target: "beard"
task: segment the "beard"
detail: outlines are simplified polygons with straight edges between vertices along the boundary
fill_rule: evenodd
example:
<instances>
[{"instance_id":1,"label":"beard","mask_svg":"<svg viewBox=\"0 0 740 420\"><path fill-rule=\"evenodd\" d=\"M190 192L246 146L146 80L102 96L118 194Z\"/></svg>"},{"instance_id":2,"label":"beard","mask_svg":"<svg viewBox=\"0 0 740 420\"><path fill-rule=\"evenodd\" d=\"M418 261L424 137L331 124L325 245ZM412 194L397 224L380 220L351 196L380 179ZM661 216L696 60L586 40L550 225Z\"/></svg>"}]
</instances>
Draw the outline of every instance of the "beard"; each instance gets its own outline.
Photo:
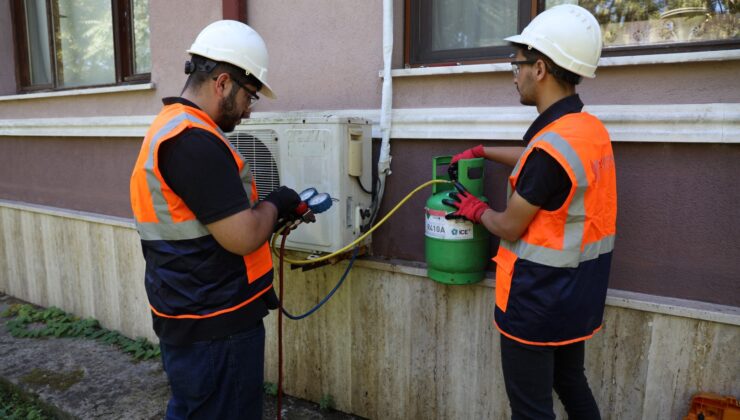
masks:
<instances>
[{"instance_id":1,"label":"beard","mask_svg":"<svg viewBox=\"0 0 740 420\"><path fill-rule=\"evenodd\" d=\"M532 106L537 105L533 95L529 94L531 93L531 84L527 84L530 88L528 90L525 86L525 90L520 89L518 82L516 85L517 92L518 92L520 96L520 100L519 98L521 104L527 106Z\"/></svg>"},{"instance_id":2,"label":"beard","mask_svg":"<svg viewBox=\"0 0 740 420\"><path fill-rule=\"evenodd\" d=\"M234 86L227 97L223 98L219 103L219 118L215 120L220 129L224 132L229 132L233 131L236 125L241 121L243 113L237 110L236 100L236 96L240 88Z\"/></svg>"}]
</instances>

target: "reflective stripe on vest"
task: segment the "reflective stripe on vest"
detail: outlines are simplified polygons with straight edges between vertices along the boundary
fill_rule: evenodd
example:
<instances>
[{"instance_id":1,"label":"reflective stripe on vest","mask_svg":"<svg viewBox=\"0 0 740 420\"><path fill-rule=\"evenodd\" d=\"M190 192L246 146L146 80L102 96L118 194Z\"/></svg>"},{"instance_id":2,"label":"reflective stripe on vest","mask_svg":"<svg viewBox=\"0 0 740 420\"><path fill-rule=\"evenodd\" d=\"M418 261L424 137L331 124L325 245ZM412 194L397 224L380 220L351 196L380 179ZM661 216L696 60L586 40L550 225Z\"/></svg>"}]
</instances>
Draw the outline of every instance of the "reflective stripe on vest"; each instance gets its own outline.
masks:
<instances>
[{"instance_id":1,"label":"reflective stripe on vest","mask_svg":"<svg viewBox=\"0 0 740 420\"><path fill-rule=\"evenodd\" d=\"M575 176L576 185L572 199L568 205L562 250L558 250L531 244L523 240L519 240L513 243L502 239L499 245L513 252L520 258L552 267L577 267L581 262L593 259L604 253L612 251L614 246L614 235L607 236L597 241L584 245L584 250L580 251L583 241L585 216L585 194L588 187L588 179L580 158L570 144L558 134L553 132L547 132L529 144L525 150L525 154L538 142L545 142L553 146L567 161ZM519 160L512 173L518 173L523 162ZM513 193L511 182L507 187L508 197Z\"/></svg>"}]
</instances>

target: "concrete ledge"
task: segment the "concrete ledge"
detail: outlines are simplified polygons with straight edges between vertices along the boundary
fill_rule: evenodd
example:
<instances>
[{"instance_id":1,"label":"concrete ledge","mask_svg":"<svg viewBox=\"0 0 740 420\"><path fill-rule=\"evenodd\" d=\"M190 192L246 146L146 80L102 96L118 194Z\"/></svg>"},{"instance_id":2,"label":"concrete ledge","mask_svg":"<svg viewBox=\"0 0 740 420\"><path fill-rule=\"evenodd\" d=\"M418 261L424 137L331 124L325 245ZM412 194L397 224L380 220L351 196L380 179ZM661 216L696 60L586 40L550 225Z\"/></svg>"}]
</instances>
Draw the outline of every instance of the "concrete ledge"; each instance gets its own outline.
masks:
<instances>
[{"instance_id":1,"label":"concrete ledge","mask_svg":"<svg viewBox=\"0 0 740 420\"><path fill-rule=\"evenodd\" d=\"M80 211L36 204L13 201L0 199L0 207L2 207L35 213L76 220L109 225L112 226L135 229L134 219L130 219L96 213Z\"/></svg>"},{"instance_id":2,"label":"concrete ledge","mask_svg":"<svg viewBox=\"0 0 740 420\"><path fill-rule=\"evenodd\" d=\"M725 324L740 326L740 308L736 307L691 300L659 296L627 291L614 289L609 289L607 297L607 305L632 309L643 311Z\"/></svg>"},{"instance_id":3,"label":"concrete ledge","mask_svg":"<svg viewBox=\"0 0 740 420\"><path fill-rule=\"evenodd\" d=\"M42 99L58 97L63 97L89 95L115 93L125 92L155 90L155 83L142 83L136 84L114 86L93 88L85 88L64 90L48 92L30 93L22 94L6 95L0 96L0 102L7 101L21 101L37 99Z\"/></svg>"}]
</instances>

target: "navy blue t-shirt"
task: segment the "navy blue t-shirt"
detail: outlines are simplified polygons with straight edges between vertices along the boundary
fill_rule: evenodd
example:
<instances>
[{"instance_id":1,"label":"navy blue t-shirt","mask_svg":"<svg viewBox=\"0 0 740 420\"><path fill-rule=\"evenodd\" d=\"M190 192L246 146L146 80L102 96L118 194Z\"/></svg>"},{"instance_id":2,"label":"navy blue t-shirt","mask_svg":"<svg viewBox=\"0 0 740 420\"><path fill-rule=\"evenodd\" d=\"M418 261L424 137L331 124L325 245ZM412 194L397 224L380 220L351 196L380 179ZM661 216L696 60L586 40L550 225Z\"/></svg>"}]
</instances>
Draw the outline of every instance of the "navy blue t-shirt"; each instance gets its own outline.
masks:
<instances>
[{"instance_id":1,"label":"navy blue t-shirt","mask_svg":"<svg viewBox=\"0 0 740 420\"><path fill-rule=\"evenodd\" d=\"M249 201L241 180L237 165L228 147L219 138L208 131L198 128L194 128L185 131L160 146L158 155L160 171L165 181L193 212L201 223L206 224L215 222L249 208ZM194 103L179 97L163 98L164 105L179 103L199 109Z\"/></svg>"},{"instance_id":2,"label":"navy blue t-shirt","mask_svg":"<svg viewBox=\"0 0 740 420\"><path fill-rule=\"evenodd\" d=\"M535 148L526 161L517 180L516 192L531 204L548 211L556 210L562 206L569 194L572 184L565 170L553 157L543 150ZM537 117L525 134L524 139L527 143L543 128L549 124L567 114L581 112L583 104L577 94L562 99L552 105Z\"/></svg>"}]
</instances>

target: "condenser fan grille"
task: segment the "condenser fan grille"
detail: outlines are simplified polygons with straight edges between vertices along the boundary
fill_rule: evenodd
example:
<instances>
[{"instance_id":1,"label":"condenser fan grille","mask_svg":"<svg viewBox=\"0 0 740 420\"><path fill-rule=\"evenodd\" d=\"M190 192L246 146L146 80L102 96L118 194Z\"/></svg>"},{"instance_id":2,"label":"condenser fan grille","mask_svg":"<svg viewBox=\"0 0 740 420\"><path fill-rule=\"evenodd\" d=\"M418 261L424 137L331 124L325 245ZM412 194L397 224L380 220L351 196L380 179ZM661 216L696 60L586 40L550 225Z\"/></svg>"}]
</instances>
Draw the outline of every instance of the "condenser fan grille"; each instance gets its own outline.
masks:
<instances>
[{"instance_id":1,"label":"condenser fan grille","mask_svg":"<svg viewBox=\"0 0 740 420\"><path fill-rule=\"evenodd\" d=\"M228 135L228 139L234 147L249 164L256 182L260 201L265 198L265 196L280 186L279 171L277 163L279 159L278 155L277 136L275 131L271 130L236 130Z\"/></svg>"}]
</instances>

